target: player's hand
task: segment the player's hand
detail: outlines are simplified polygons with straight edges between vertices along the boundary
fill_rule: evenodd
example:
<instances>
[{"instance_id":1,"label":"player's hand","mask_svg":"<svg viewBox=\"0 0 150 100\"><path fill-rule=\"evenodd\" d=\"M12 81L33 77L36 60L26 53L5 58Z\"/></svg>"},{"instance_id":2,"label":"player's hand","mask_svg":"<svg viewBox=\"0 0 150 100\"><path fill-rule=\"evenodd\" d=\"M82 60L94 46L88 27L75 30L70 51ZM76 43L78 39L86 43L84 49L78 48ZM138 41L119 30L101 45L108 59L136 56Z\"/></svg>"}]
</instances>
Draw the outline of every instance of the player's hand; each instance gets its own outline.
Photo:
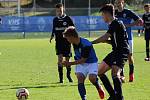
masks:
<instances>
[{"instance_id":1,"label":"player's hand","mask_svg":"<svg viewBox=\"0 0 150 100\"><path fill-rule=\"evenodd\" d=\"M63 65L67 67L72 65L71 64L71 63L67 61L63 61L62 64Z\"/></svg>"},{"instance_id":2,"label":"player's hand","mask_svg":"<svg viewBox=\"0 0 150 100\"><path fill-rule=\"evenodd\" d=\"M51 44L52 40L52 39L50 39L49 41Z\"/></svg>"}]
</instances>

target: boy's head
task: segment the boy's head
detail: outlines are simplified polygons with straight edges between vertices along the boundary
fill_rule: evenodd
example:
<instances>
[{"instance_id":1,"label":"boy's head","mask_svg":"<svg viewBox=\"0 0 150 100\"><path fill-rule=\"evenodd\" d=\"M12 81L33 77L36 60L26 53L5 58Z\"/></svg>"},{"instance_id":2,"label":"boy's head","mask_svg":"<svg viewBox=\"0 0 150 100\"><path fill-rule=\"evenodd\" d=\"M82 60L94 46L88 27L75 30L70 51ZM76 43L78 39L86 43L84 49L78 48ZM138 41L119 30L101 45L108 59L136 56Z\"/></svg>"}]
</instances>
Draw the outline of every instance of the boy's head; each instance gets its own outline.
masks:
<instances>
[{"instance_id":1,"label":"boy's head","mask_svg":"<svg viewBox=\"0 0 150 100\"><path fill-rule=\"evenodd\" d=\"M116 0L115 3L117 9L121 9L121 11L124 7L124 0Z\"/></svg>"},{"instance_id":2,"label":"boy's head","mask_svg":"<svg viewBox=\"0 0 150 100\"><path fill-rule=\"evenodd\" d=\"M144 6L144 10L147 12L150 12L150 4L145 4Z\"/></svg>"},{"instance_id":3,"label":"boy's head","mask_svg":"<svg viewBox=\"0 0 150 100\"><path fill-rule=\"evenodd\" d=\"M69 26L68 29L67 27L63 33L64 38L65 38L71 43L75 43L77 41L75 40L79 38L79 37L77 32L74 26Z\"/></svg>"},{"instance_id":4,"label":"boy's head","mask_svg":"<svg viewBox=\"0 0 150 100\"><path fill-rule=\"evenodd\" d=\"M55 5L56 11L56 16L62 16L64 13L64 9L63 4L59 3Z\"/></svg>"},{"instance_id":5,"label":"boy's head","mask_svg":"<svg viewBox=\"0 0 150 100\"><path fill-rule=\"evenodd\" d=\"M102 11L102 14L103 18L106 23L109 23L110 19L110 18L114 17L114 11L115 13L114 6L111 4L107 4L103 6L100 10L101 13Z\"/></svg>"}]
</instances>

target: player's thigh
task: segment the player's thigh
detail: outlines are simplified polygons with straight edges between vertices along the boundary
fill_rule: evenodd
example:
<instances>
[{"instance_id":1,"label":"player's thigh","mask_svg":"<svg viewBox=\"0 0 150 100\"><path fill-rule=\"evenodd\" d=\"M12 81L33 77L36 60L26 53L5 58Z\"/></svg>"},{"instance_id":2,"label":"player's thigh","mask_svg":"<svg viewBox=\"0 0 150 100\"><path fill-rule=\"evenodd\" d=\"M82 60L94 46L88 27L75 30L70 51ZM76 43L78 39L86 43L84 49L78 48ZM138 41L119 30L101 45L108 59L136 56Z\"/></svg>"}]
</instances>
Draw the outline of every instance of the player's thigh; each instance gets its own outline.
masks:
<instances>
[{"instance_id":1,"label":"player's thigh","mask_svg":"<svg viewBox=\"0 0 150 100\"><path fill-rule=\"evenodd\" d=\"M130 49L129 47L129 53L132 54L133 54L133 40L128 40L129 45ZM132 55L131 54L131 56L132 56Z\"/></svg>"},{"instance_id":2,"label":"player's thigh","mask_svg":"<svg viewBox=\"0 0 150 100\"><path fill-rule=\"evenodd\" d=\"M117 77L115 76L120 77L120 72L121 74L122 67L121 67L117 65L112 65L112 73L111 71L112 77Z\"/></svg>"},{"instance_id":3,"label":"player's thigh","mask_svg":"<svg viewBox=\"0 0 150 100\"><path fill-rule=\"evenodd\" d=\"M103 61L99 64L98 71L98 75L100 76L105 73L112 68L104 61Z\"/></svg>"},{"instance_id":4,"label":"player's thigh","mask_svg":"<svg viewBox=\"0 0 150 100\"><path fill-rule=\"evenodd\" d=\"M69 61L70 59L70 57L65 57L65 61Z\"/></svg>"},{"instance_id":5,"label":"player's thigh","mask_svg":"<svg viewBox=\"0 0 150 100\"><path fill-rule=\"evenodd\" d=\"M88 72L87 67L85 64L79 64L77 65L76 65L75 69L75 73L79 82L83 82L83 81L87 76Z\"/></svg>"}]
</instances>

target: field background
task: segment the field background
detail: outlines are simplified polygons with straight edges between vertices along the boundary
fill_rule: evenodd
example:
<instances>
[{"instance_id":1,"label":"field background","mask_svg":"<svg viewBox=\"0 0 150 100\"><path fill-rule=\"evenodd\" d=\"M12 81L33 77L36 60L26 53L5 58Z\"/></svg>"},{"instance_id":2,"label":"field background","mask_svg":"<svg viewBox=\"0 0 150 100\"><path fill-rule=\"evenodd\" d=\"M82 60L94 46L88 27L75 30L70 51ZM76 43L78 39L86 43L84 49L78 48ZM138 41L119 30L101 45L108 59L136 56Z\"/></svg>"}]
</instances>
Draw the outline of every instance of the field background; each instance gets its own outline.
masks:
<instances>
[{"instance_id":1,"label":"field background","mask_svg":"<svg viewBox=\"0 0 150 100\"><path fill-rule=\"evenodd\" d=\"M76 78L74 74L74 68L72 68L72 74L74 82L75 83L69 83L65 76L65 69L64 72L64 80L65 80L64 84L57 84L58 80L57 71L57 59L55 55L54 42L50 44L49 45L49 40L50 39L47 38L43 39L10 39L6 40L4 39L0 40L0 100L16 100L15 93L17 88L24 87L28 89L30 93L29 100L80 100L80 97L77 90L77 82ZM125 100L150 100L150 62L146 62L144 61L145 55L145 42L143 38L144 37L136 37L135 35L134 42L134 47L135 69L135 79L134 83L129 83L128 80L128 64L126 64L125 68L126 82L127 83L123 84L123 89ZM111 46L104 44L94 45L97 55L99 59L99 62L110 52L111 48ZM99 100L99 98L96 90L94 86L87 80L86 82L87 96L88 100ZM110 76L110 72L108 72L109 78ZM106 94L106 98L108 98L108 94ZM95 38L90 38L91 41Z\"/></svg>"}]
</instances>

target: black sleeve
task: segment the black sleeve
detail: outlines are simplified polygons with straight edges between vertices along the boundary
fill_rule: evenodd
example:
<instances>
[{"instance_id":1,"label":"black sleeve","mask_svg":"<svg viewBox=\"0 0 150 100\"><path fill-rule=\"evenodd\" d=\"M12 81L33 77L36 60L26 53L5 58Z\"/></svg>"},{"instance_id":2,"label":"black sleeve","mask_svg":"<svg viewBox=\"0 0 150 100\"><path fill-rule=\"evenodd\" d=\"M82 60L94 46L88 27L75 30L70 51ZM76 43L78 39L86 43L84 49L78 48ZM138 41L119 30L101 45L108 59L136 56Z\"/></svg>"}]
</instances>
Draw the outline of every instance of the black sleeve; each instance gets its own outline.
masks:
<instances>
[{"instance_id":1,"label":"black sleeve","mask_svg":"<svg viewBox=\"0 0 150 100\"><path fill-rule=\"evenodd\" d=\"M111 24L109 27L108 31L105 33L110 33L108 34L113 35L114 33L115 28L114 30L115 27L116 26Z\"/></svg>"},{"instance_id":2,"label":"black sleeve","mask_svg":"<svg viewBox=\"0 0 150 100\"><path fill-rule=\"evenodd\" d=\"M86 58L88 58L91 50L92 46L87 46L83 48L81 52L81 57Z\"/></svg>"},{"instance_id":3,"label":"black sleeve","mask_svg":"<svg viewBox=\"0 0 150 100\"><path fill-rule=\"evenodd\" d=\"M51 36L53 37L54 36L56 31L55 28L55 19L53 19L53 25L52 32Z\"/></svg>"},{"instance_id":4,"label":"black sleeve","mask_svg":"<svg viewBox=\"0 0 150 100\"><path fill-rule=\"evenodd\" d=\"M72 21L71 17L68 16L69 26L74 26L73 19Z\"/></svg>"}]
</instances>

